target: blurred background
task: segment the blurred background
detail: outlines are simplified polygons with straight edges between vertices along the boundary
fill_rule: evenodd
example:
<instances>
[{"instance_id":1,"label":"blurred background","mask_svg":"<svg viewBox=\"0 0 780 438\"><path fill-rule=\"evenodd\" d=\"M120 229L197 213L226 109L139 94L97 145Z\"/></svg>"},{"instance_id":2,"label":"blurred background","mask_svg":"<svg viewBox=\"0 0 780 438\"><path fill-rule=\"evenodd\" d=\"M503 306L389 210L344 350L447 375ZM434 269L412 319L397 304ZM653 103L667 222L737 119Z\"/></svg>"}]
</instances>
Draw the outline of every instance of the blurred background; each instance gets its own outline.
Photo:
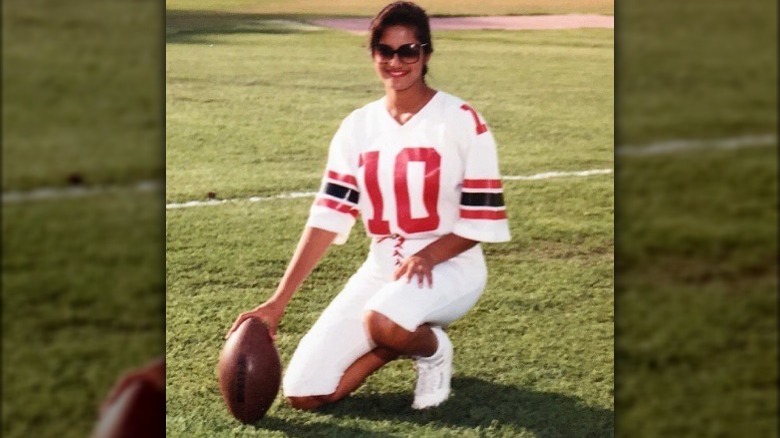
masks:
<instances>
[{"instance_id":1,"label":"blurred background","mask_svg":"<svg viewBox=\"0 0 780 438\"><path fill-rule=\"evenodd\" d=\"M164 103L163 39L164 5L153 1L78 1L66 3L47 1L3 1L2 28L2 197L2 435L10 437L88 437L98 416L99 406L120 375L164 354L165 261L164 248Z\"/></svg>"},{"instance_id":2,"label":"blurred background","mask_svg":"<svg viewBox=\"0 0 780 438\"><path fill-rule=\"evenodd\" d=\"M740 3L726 1L644 2L630 0L616 5L616 357L616 433L627 436L777 436L777 327L777 2L764 0Z\"/></svg>"},{"instance_id":3,"label":"blurred background","mask_svg":"<svg viewBox=\"0 0 780 438\"><path fill-rule=\"evenodd\" d=\"M777 436L777 3L773 1L733 2L725 0L676 2L627 0L616 5L616 146L615 435L624 436ZM99 404L120 374L164 353L165 323L164 56L166 5L149 0L59 3L54 1L3 1L2 182L3 186L2 331L2 418L4 436L85 437L94 425ZM206 2L170 1L170 9L211 9ZM257 1L271 12L295 12L289 3Z\"/></svg>"}]
</instances>

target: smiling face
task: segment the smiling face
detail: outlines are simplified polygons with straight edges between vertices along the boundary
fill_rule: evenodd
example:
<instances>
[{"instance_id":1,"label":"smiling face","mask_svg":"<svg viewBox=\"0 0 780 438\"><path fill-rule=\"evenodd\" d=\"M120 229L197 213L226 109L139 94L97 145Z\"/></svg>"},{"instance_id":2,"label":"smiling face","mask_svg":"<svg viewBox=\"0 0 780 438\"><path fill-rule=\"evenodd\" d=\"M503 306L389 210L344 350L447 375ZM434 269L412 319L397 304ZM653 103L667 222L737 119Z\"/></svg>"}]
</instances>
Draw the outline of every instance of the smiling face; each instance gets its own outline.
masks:
<instances>
[{"instance_id":1,"label":"smiling face","mask_svg":"<svg viewBox=\"0 0 780 438\"><path fill-rule=\"evenodd\" d=\"M423 77L423 68L430 58L430 54L425 53L420 46L421 42L416 38L414 28L401 25L393 25L385 29L378 43L388 47L394 51L405 45L414 44L419 52L419 59L415 62L407 64L401 60L402 56L395 54L387 61L377 54L377 49L373 50L374 67L386 90L403 91L417 87L424 86Z\"/></svg>"}]
</instances>

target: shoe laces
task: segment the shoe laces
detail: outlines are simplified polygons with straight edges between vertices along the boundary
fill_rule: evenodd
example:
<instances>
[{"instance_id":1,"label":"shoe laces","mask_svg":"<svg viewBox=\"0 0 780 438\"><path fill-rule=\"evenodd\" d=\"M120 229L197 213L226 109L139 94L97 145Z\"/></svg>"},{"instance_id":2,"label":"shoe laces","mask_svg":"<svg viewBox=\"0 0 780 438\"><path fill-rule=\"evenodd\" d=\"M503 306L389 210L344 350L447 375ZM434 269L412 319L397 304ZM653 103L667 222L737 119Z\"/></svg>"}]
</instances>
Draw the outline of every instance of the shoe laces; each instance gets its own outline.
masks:
<instances>
[{"instance_id":1,"label":"shoe laces","mask_svg":"<svg viewBox=\"0 0 780 438\"><path fill-rule=\"evenodd\" d=\"M441 373L437 371L438 365L440 358L426 358L415 361L415 367L418 375L417 384L415 392L419 394L424 394L433 392L439 385L439 381L441 378Z\"/></svg>"}]
</instances>

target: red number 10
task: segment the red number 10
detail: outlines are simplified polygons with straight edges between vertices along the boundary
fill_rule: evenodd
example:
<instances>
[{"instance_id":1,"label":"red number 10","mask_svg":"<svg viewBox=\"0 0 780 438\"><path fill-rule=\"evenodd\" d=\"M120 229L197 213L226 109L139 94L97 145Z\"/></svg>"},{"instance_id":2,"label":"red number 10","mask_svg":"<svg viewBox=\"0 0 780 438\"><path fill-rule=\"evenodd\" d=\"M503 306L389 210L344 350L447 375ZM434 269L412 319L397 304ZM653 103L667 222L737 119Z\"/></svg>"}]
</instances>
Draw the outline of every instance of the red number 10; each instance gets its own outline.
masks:
<instances>
[{"instance_id":1,"label":"red number 10","mask_svg":"<svg viewBox=\"0 0 780 438\"><path fill-rule=\"evenodd\" d=\"M439 196L441 156L434 148L405 148L396 157L394 168L394 189L397 211L397 221L399 228L408 233L416 233L436 230L440 222L437 206ZM372 151L361 154L361 161L365 168L365 183L369 198L373 208L373 216L367 222L369 232L376 235L385 235L390 234L389 222L383 219L384 207L383 199L378 180L379 151ZM408 186L408 166L410 162L424 162L423 203L429 215L419 218L412 218Z\"/></svg>"}]
</instances>

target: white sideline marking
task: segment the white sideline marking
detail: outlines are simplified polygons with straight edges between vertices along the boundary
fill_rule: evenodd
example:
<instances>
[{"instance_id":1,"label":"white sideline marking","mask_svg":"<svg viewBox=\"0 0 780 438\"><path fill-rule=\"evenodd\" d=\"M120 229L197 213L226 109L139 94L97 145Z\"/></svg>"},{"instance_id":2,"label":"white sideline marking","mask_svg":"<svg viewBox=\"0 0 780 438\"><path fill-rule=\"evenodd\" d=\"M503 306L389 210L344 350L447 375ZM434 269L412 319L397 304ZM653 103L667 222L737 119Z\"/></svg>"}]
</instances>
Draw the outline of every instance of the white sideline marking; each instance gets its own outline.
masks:
<instances>
[{"instance_id":1,"label":"white sideline marking","mask_svg":"<svg viewBox=\"0 0 780 438\"><path fill-rule=\"evenodd\" d=\"M675 140L640 146L629 145L617 147L615 154L621 156L639 157L687 152L702 150L732 150L751 147L777 146L777 137L771 134L706 140ZM131 191L144 192L162 189L162 184L156 181L142 181L128 186L87 186L42 188L29 191L11 191L2 193L2 204L8 204L44 200L87 197L114 191ZM233 202L259 202L280 199L289 199L314 196L316 192L296 192L264 197L241 198L222 200L193 201L167 204L165 210L172 209L217 205ZM559 177L600 175L612 173L612 169L594 169L574 172L548 172L526 176L505 176L503 180L540 180Z\"/></svg>"},{"instance_id":2,"label":"white sideline marking","mask_svg":"<svg viewBox=\"0 0 780 438\"><path fill-rule=\"evenodd\" d=\"M539 180L559 177L578 176L588 176L606 174L612 173L612 169L594 169L592 170L565 172L560 172L556 171L548 172L527 176L504 176L503 180Z\"/></svg>"},{"instance_id":3,"label":"white sideline marking","mask_svg":"<svg viewBox=\"0 0 780 438\"><path fill-rule=\"evenodd\" d=\"M78 198L88 197L111 192L125 191L142 192L150 192L156 190L162 189L163 185L157 181L148 180L135 183L131 185L121 186L82 186L60 187L47 187L36 189L29 191L11 191L2 193L2 203L21 203L25 202L57 199Z\"/></svg>"},{"instance_id":4,"label":"white sideline marking","mask_svg":"<svg viewBox=\"0 0 780 438\"><path fill-rule=\"evenodd\" d=\"M218 205L228 203L243 202L259 202L280 199L290 199L307 197L311 197L315 196L317 192L294 192L292 193L288 193L265 197L255 196L247 198L238 198L219 200L197 201L190 201L182 203L174 203L166 204L166 210L173 209L187 208Z\"/></svg>"},{"instance_id":5,"label":"white sideline marking","mask_svg":"<svg viewBox=\"0 0 780 438\"><path fill-rule=\"evenodd\" d=\"M220 200L192 201L181 203L172 203L167 205L165 210L219 205L227 203L246 202L259 202L280 199L289 199L307 197L314 197L318 192L292 192L294 193L281 194L273 196L263 197L239 198ZM502 178L505 180L537 180L571 176L586 176L606 174L612 173L612 169L595 169L593 170L566 172L548 172L526 176L506 176Z\"/></svg>"},{"instance_id":6,"label":"white sideline marking","mask_svg":"<svg viewBox=\"0 0 780 438\"><path fill-rule=\"evenodd\" d=\"M637 146L627 145L616 148L616 154L623 156L649 156L708 149L721 150L739 149L749 147L763 147L777 145L777 136L770 134L766 135L757 135L737 137L721 139L697 140L674 140L650 144L645 146Z\"/></svg>"}]
</instances>

